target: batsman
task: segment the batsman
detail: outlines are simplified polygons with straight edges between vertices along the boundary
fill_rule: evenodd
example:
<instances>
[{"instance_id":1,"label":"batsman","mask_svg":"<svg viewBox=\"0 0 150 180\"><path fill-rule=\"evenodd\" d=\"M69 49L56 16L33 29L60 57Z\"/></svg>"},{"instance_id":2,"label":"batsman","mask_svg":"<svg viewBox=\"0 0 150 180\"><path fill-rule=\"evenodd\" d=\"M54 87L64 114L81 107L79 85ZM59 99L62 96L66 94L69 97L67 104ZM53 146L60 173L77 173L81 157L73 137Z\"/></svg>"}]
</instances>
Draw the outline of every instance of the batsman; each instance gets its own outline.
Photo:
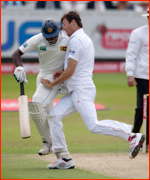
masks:
<instances>
[{"instance_id":1,"label":"batsman","mask_svg":"<svg viewBox=\"0 0 150 180\"><path fill-rule=\"evenodd\" d=\"M23 66L21 56L24 54L34 50L36 51L38 55L40 71L39 71L36 82L36 90L32 98L32 102L28 102L29 114L30 118L33 120L37 128L43 142L43 148L39 151L38 155L48 155L51 151L52 141L50 135L50 128L46 118L53 108L53 104L54 100L58 95L59 93L63 94L67 93L67 89L65 87L63 83L50 89L46 88L41 82L41 78L44 78L52 82L53 80L53 76L54 72L63 70L66 50L69 38L62 29L61 24L52 18L47 18L49 19L44 20L42 25L41 32L35 35L29 39L24 43L13 53L12 58L13 61L16 66L14 73L15 78L19 83L24 82L26 85L28 82L25 69Z\"/></svg>"}]
</instances>

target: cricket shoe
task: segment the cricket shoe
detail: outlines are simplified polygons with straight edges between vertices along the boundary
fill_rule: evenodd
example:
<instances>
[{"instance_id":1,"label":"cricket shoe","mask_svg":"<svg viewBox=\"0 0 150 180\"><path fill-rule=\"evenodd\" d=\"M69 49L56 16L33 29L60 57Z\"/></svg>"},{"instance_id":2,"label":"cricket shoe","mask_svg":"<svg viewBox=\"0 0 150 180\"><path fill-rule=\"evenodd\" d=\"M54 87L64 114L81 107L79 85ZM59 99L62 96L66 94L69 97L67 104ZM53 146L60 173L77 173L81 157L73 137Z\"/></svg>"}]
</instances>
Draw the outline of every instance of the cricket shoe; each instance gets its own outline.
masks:
<instances>
[{"instance_id":1,"label":"cricket shoe","mask_svg":"<svg viewBox=\"0 0 150 180\"><path fill-rule=\"evenodd\" d=\"M52 164L49 164L47 167L47 169L73 169L75 166L73 160L70 158L71 159L59 158L57 161Z\"/></svg>"},{"instance_id":2,"label":"cricket shoe","mask_svg":"<svg viewBox=\"0 0 150 180\"><path fill-rule=\"evenodd\" d=\"M146 153L150 152L149 151L149 145L150 144L146 145ZM140 148L141 152L143 149L142 145Z\"/></svg>"},{"instance_id":3,"label":"cricket shoe","mask_svg":"<svg viewBox=\"0 0 150 180\"><path fill-rule=\"evenodd\" d=\"M52 144L45 142L44 141L42 149L40 150L38 154L41 155L47 155L51 153L53 151L51 150Z\"/></svg>"},{"instance_id":4,"label":"cricket shoe","mask_svg":"<svg viewBox=\"0 0 150 180\"><path fill-rule=\"evenodd\" d=\"M145 139L145 136L143 134L137 133L132 133L130 137L129 136L130 145L130 149L129 158L131 159L135 158L135 157L138 153L140 149L141 145L142 146Z\"/></svg>"}]
</instances>

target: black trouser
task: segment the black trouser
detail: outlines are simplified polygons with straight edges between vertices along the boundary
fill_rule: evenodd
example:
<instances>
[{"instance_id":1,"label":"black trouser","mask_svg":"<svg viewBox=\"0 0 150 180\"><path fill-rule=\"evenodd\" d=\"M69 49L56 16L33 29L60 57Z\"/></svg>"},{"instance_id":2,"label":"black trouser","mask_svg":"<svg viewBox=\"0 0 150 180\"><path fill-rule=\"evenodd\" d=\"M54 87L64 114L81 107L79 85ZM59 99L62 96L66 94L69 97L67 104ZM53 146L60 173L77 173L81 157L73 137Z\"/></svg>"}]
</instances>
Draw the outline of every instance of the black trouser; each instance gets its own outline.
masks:
<instances>
[{"instance_id":1,"label":"black trouser","mask_svg":"<svg viewBox=\"0 0 150 180\"><path fill-rule=\"evenodd\" d=\"M137 89L137 108L135 110L135 116L134 123L133 132L136 133L140 132L140 129L142 125L143 121L143 95L145 94L149 94L149 80L141 79L137 79L137 78L135 79L137 83L136 87ZM146 144L149 144L149 98L148 96L147 111L147 133Z\"/></svg>"}]
</instances>

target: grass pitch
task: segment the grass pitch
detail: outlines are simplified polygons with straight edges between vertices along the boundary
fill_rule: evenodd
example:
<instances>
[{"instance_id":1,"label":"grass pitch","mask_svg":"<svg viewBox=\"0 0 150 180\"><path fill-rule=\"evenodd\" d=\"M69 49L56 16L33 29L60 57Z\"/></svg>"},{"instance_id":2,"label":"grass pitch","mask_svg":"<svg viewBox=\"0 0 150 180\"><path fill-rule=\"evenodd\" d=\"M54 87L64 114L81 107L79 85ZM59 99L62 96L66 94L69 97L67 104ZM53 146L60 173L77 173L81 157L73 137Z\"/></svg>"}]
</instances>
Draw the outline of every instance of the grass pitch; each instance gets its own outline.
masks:
<instances>
[{"instance_id":1,"label":"grass pitch","mask_svg":"<svg viewBox=\"0 0 150 180\"><path fill-rule=\"evenodd\" d=\"M26 155L31 154L37 154L41 148L42 144L41 139L35 126L31 119L31 138L25 139L21 139L20 133L19 122L19 116L18 112L1 112L1 156L2 160L1 165L1 178L4 179L108 179L113 178L83 170L79 169L69 170L65 171L61 170L47 170L46 167L49 163L36 159L31 159ZM97 115L99 120L107 119L111 119L123 122L130 124L133 124L135 104L136 104L136 92L135 87L129 88L126 82L126 75L121 73L114 74L94 74L93 79L96 86L97 92L95 102L105 105L106 108L111 110L105 111L97 111ZM63 119L64 131L68 148L71 154L74 153L125 153L129 152L129 143L120 138L117 138L109 136L100 135L96 135L89 132L83 122L79 114L76 113L71 116ZM1 99L17 99L20 94L19 85L14 79L13 75L1 75ZM25 93L30 100L35 91L36 87L35 83L36 81L36 75L28 75L28 83L25 87Z\"/></svg>"}]
</instances>

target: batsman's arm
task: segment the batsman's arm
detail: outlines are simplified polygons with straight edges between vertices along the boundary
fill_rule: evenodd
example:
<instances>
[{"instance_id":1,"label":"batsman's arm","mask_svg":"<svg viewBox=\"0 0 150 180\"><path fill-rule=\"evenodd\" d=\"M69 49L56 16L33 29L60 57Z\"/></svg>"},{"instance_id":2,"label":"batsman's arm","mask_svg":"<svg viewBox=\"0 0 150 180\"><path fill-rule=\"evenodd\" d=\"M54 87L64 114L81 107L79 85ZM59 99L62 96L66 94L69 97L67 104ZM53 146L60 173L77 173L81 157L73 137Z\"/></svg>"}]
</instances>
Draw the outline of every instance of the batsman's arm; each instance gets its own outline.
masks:
<instances>
[{"instance_id":1,"label":"batsman's arm","mask_svg":"<svg viewBox=\"0 0 150 180\"><path fill-rule=\"evenodd\" d=\"M12 59L13 61L16 66L16 67L20 66L24 66L22 64L21 56L23 55L23 52L18 48L12 55Z\"/></svg>"},{"instance_id":2,"label":"batsman's arm","mask_svg":"<svg viewBox=\"0 0 150 180\"><path fill-rule=\"evenodd\" d=\"M26 85L28 82L26 77L26 73L24 68L22 64L21 55L23 55L23 52L19 49L18 49L13 53L12 58L13 61L16 66L14 73L14 76L17 82L21 82L19 83L24 82Z\"/></svg>"}]
</instances>

